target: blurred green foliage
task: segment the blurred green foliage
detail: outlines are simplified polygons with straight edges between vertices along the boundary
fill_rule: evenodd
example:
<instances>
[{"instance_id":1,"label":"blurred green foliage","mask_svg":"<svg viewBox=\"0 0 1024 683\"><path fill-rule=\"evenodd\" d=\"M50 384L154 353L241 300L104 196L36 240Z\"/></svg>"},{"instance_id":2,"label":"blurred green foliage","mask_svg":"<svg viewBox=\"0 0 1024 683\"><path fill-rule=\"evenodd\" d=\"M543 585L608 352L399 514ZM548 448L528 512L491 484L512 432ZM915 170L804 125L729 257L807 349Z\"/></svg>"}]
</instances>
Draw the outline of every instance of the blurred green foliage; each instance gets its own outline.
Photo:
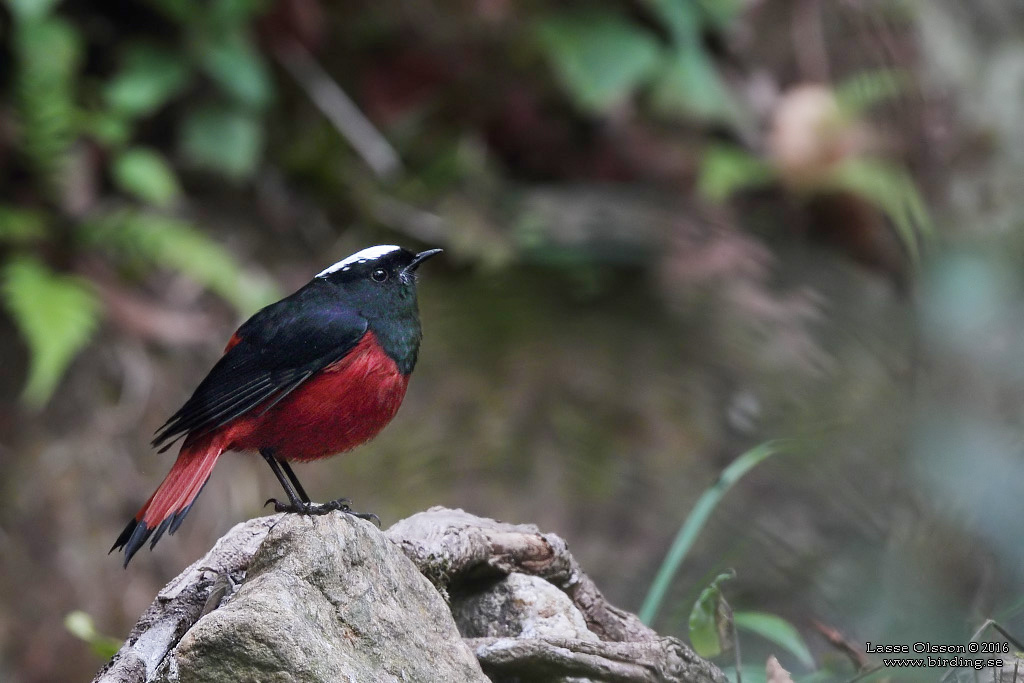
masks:
<instances>
[{"instance_id":1,"label":"blurred green foliage","mask_svg":"<svg viewBox=\"0 0 1024 683\"><path fill-rule=\"evenodd\" d=\"M786 620L776 615L762 612L748 611L738 611L733 613L733 621L738 631L746 631L760 636L782 648L796 658L801 664L809 669L814 669L815 663L806 643L796 628Z\"/></svg>"},{"instance_id":2,"label":"blurred green foliage","mask_svg":"<svg viewBox=\"0 0 1024 683\"><path fill-rule=\"evenodd\" d=\"M796 195L806 198L837 192L848 192L870 203L882 212L892 224L912 264L919 265L924 244L934 232L931 219L916 183L907 171L896 162L860 149L869 145L862 138L868 134L859 129L870 108L901 95L909 82L908 75L896 68L861 71L823 93L835 103L836 112L818 111L820 118L803 120L799 123L816 128L805 132L810 144L818 145L808 152L807 166L810 177L793 179L783 160L759 157L752 152L732 144L712 143L707 147L700 168L697 189L709 201L723 203L741 191L759 189L776 183L789 184Z\"/></svg>"},{"instance_id":3,"label":"blurred green foliage","mask_svg":"<svg viewBox=\"0 0 1024 683\"><path fill-rule=\"evenodd\" d=\"M652 31L611 10L594 8L550 14L537 23L537 34L542 48L563 85L582 109L601 114L625 103L642 89L648 89L653 111L668 118L694 118L712 121L731 122L736 119L737 109L702 42L702 30L726 25L742 7L740 2L677 2L673 0L650 0L647 4L671 39L666 47Z\"/></svg>"},{"instance_id":4,"label":"blurred green foliage","mask_svg":"<svg viewBox=\"0 0 1024 683\"><path fill-rule=\"evenodd\" d=\"M883 68L862 71L851 76L835 85L835 93L840 109L847 117L854 118L864 115L875 106L897 98L911 87L912 80L909 74L899 68Z\"/></svg>"},{"instance_id":5,"label":"blurred green foliage","mask_svg":"<svg viewBox=\"0 0 1024 683\"><path fill-rule=\"evenodd\" d=\"M73 635L88 644L93 652L100 658L104 660L110 659L121 647L121 640L102 634L97 630L92 616L85 612L77 610L66 614L64 621L65 628Z\"/></svg>"},{"instance_id":6,"label":"blurred green foliage","mask_svg":"<svg viewBox=\"0 0 1024 683\"><path fill-rule=\"evenodd\" d=\"M183 156L196 166L219 172L228 177L237 180L245 179L253 173L260 158L263 141L262 127L258 120L249 114L234 108L217 105L211 105L194 110L183 122L181 136L181 149Z\"/></svg>"},{"instance_id":7,"label":"blurred green foliage","mask_svg":"<svg viewBox=\"0 0 1024 683\"><path fill-rule=\"evenodd\" d=\"M701 592L691 610L688 621L690 642L696 652L704 658L713 658L735 649L737 656L741 649L739 632L743 631L759 636L781 648L809 670L815 669L815 663L809 648L797 629L790 623L778 615L752 611L734 611L724 596L724 583L736 578L736 571L730 570L715 577Z\"/></svg>"},{"instance_id":8,"label":"blurred green foliage","mask_svg":"<svg viewBox=\"0 0 1024 683\"><path fill-rule=\"evenodd\" d=\"M115 264L175 269L228 300L242 315L253 311L274 298L273 289L247 277L233 256L192 223L174 215L183 198L182 184L167 151L136 143L141 128L180 98L194 104L180 118L179 138L182 162L237 181L251 176L259 163L262 147L261 112L274 95L266 65L249 36L260 3L224 1L191 5L153 1L152 6L177 23L185 39L174 50L154 40L131 41L121 49L118 69L103 83L82 72L86 38L79 27L55 13L55 3L12 0L12 91L17 126L16 149L31 174L28 186L19 189L17 201L0 196L0 248L3 302L32 353L24 398L33 407L45 404L69 364L91 338L103 313L103 304L86 277L67 274L87 254L104 254ZM218 88L193 88L202 73Z\"/></svg>"},{"instance_id":9,"label":"blurred green foliage","mask_svg":"<svg viewBox=\"0 0 1024 683\"><path fill-rule=\"evenodd\" d=\"M738 191L762 187L777 181L775 171L769 163L733 145L725 144L715 144L707 147L702 163L698 186L700 193L711 201L720 203L725 201Z\"/></svg>"},{"instance_id":10,"label":"blurred green foliage","mask_svg":"<svg viewBox=\"0 0 1024 683\"><path fill-rule=\"evenodd\" d=\"M168 207L181 196L181 188L176 176L164 157L154 150L134 146L121 152L113 160L110 170L115 184L126 193L134 196L141 201L160 208Z\"/></svg>"},{"instance_id":11,"label":"blurred green foliage","mask_svg":"<svg viewBox=\"0 0 1024 683\"><path fill-rule=\"evenodd\" d=\"M904 169L886 160L865 158L851 158L836 167L831 175L823 180L821 188L847 190L871 202L884 212L894 227L913 265L919 264L923 248L927 240L934 232L928 212L913 180Z\"/></svg>"},{"instance_id":12,"label":"blurred green foliage","mask_svg":"<svg viewBox=\"0 0 1024 683\"><path fill-rule=\"evenodd\" d=\"M716 482L703 493L678 531L649 589L638 615L647 624L652 624L661 607L668 589L679 570L688 553L716 507L732 486L763 461L783 451L783 442L773 441L761 444L743 453L724 469Z\"/></svg>"},{"instance_id":13,"label":"blurred green foliage","mask_svg":"<svg viewBox=\"0 0 1024 683\"><path fill-rule=\"evenodd\" d=\"M689 632L691 645L700 657L713 658L732 647L733 616L731 608L722 593L722 583L737 577L733 570L718 575L708 586L703 589L694 605L689 617Z\"/></svg>"},{"instance_id":14,"label":"blurred green foliage","mask_svg":"<svg viewBox=\"0 0 1024 683\"><path fill-rule=\"evenodd\" d=\"M24 398L30 405L39 406L49 398L67 365L73 357L89 340L95 328L100 311L99 301L85 279L56 273L37 259L26 255L11 258L3 267L2 294L9 311L17 323L31 350L28 381L24 391Z\"/></svg>"},{"instance_id":15,"label":"blurred green foliage","mask_svg":"<svg viewBox=\"0 0 1024 683\"><path fill-rule=\"evenodd\" d=\"M178 54L168 49L148 43L135 43L127 46L122 52L120 69L110 78L104 89L104 98L109 110L109 116L120 121L130 120L153 114L186 88L192 75L187 62Z\"/></svg>"},{"instance_id":16,"label":"blurred green foliage","mask_svg":"<svg viewBox=\"0 0 1024 683\"><path fill-rule=\"evenodd\" d=\"M659 58L660 48L652 35L609 12L592 11L577 15L569 14L547 18L538 28L538 35L547 54L565 86L584 109L601 112L625 101L641 83L649 77Z\"/></svg>"}]
</instances>

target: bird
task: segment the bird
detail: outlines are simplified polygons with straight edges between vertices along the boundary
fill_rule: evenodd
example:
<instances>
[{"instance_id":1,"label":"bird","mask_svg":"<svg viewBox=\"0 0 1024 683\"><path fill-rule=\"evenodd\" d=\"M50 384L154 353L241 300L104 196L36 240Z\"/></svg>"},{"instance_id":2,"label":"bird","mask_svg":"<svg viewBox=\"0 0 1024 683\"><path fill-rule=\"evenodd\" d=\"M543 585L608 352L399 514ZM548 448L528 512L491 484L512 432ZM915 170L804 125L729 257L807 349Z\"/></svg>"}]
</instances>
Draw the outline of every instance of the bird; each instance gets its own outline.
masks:
<instances>
[{"instance_id":1,"label":"bird","mask_svg":"<svg viewBox=\"0 0 1024 683\"><path fill-rule=\"evenodd\" d=\"M354 512L344 498L320 504L312 503L289 463L316 460L350 450L372 439L394 418L404 398L422 338L416 294L416 273L420 265L443 250L431 249L417 253L395 245L377 245L357 252L323 270L297 292L258 311L235 331L220 358L184 404L156 432L151 444L162 453L183 438L176 461L161 484L122 531L109 552L124 550L124 568L148 539L152 550L165 532L174 535L200 494L220 456L226 451L258 452L274 472L287 497L287 503L271 498L275 510L313 516L336 510L369 519L376 515Z\"/></svg>"}]
</instances>

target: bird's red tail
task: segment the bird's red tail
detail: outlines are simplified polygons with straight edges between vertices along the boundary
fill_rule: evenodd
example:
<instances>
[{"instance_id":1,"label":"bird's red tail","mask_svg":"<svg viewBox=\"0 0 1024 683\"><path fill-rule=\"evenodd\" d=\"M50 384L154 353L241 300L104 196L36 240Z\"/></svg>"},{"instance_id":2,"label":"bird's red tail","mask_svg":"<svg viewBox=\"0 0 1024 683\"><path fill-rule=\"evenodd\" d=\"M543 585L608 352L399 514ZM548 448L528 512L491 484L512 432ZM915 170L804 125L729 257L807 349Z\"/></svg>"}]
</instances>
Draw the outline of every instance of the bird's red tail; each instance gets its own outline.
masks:
<instances>
[{"instance_id":1,"label":"bird's red tail","mask_svg":"<svg viewBox=\"0 0 1024 683\"><path fill-rule=\"evenodd\" d=\"M225 449L216 438L199 438L194 442L186 440L172 468L155 492L123 530L110 551L123 548L125 553L124 566L126 567L133 556L151 536L150 548L154 547L165 531L173 534L182 522L207 481L218 458Z\"/></svg>"}]
</instances>

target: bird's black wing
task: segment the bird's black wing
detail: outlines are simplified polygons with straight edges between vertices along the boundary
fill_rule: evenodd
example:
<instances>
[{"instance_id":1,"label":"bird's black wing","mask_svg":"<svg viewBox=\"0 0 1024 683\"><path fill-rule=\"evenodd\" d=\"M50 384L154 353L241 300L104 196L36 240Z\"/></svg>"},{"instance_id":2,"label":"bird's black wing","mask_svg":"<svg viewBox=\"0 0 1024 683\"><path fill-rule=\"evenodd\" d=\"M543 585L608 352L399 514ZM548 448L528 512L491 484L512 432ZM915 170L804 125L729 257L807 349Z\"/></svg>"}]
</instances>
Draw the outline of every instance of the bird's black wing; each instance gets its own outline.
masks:
<instances>
[{"instance_id":1,"label":"bird's black wing","mask_svg":"<svg viewBox=\"0 0 1024 683\"><path fill-rule=\"evenodd\" d=\"M238 342L221 357L184 405L157 431L153 443L162 453L180 438L191 433L207 433L266 403L266 410L303 383L316 372L344 357L359 341L367 330L367 321L355 310L326 299L312 286L258 312L237 331Z\"/></svg>"}]
</instances>

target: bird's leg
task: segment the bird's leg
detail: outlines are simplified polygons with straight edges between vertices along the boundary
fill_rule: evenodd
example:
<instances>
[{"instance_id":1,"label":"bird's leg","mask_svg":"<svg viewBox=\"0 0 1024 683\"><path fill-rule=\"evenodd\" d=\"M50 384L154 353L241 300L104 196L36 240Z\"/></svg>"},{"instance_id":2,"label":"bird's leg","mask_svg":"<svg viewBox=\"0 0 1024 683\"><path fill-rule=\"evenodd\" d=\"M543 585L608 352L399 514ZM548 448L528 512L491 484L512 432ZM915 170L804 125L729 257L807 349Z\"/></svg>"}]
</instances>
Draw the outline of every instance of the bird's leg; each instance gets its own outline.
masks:
<instances>
[{"instance_id":1,"label":"bird's leg","mask_svg":"<svg viewBox=\"0 0 1024 683\"><path fill-rule=\"evenodd\" d=\"M291 467L286 461L278 461L282 469L293 485L296 492L303 502L310 503L311 499L305 491Z\"/></svg>"},{"instance_id":2,"label":"bird's leg","mask_svg":"<svg viewBox=\"0 0 1024 683\"><path fill-rule=\"evenodd\" d=\"M371 521L380 526L379 517L372 513L364 513L353 511L349 506L350 500L346 498L340 498L321 504L313 504L288 463L277 459L269 449L262 449L260 452L285 490L290 502L286 504L272 498L268 500L266 504L273 502L275 511L280 512L292 512L304 515L322 515L337 510L353 516Z\"/></svg>"},{"instance_id":3,"label":"bird's leg","mask_svg":"<svg viewBox=\"0 0 1024 683\"><path fill-rule=\"evenodd\" d=\"M261 449L260 454L265 459L283 488L290 502L289 506L273 498L269 499L265 504L274 503L275 511L282 512L290 511L295 512L300 512L305 511L310 504L308 496L302 491L305 500L301 499L294 489L282 470L281 463L277 460L269 449Z\"/></svg>"}]
</instances>

